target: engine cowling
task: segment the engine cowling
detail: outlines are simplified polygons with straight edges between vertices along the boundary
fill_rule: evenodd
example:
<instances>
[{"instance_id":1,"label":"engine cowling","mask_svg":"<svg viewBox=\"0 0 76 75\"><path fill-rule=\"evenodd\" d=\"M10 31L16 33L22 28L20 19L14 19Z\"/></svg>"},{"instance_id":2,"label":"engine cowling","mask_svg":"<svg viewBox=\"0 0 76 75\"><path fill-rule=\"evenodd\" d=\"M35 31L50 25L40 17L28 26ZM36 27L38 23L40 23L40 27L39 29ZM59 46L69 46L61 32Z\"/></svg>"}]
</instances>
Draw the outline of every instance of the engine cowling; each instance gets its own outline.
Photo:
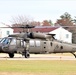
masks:
<instances>
[{"instance_id":1,"label":"engine cowling","mask_svg":"<svg viewBox=\"0 0 76 75\"><path fill-rule=\"evenodd\" d=\"M30 38L34 38L41 39L45 39L52 38L52 35L48 35L43 33L31 33L27 36Z\"/></svg>"}]
</instances>

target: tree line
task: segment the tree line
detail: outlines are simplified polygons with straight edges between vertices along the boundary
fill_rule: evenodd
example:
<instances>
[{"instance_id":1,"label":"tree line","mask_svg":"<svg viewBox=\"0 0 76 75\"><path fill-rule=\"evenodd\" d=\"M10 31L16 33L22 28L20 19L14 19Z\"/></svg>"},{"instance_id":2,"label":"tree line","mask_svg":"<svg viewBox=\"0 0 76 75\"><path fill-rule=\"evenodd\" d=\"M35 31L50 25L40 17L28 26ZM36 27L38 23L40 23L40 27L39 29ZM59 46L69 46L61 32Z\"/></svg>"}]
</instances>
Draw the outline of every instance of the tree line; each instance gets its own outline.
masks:
<instances>
[{"instance_id":1,"label":"tree line","mask_svg":"<svg viewBox=\"0 0 76 75\"><path fill-rule=\"evenodd\" d=\"M66 12L60 16L60 19L57 19L57 20L54 24L51 19L49 20L44 20L41 22L37 21L39 22L33 20L31 17L27 16L23 15L25 16L21 15L19 15L15 17L12 17L11 23L12 21L12 26L13 26L17 25L15 24L24 25L28 24L38 26L40 25L47 26L51 25L50 26L59 24L59 25L63 26L68 25L66 26L75 25L76 23L76 18L75 16L74 20L68 12Z\"/></svg>"},{"instance_id":2,"label":"tree line","mask_svg":"<svg viewBox=\"0 0 76 75\"><path fill-rule=\"evenodd\" d=\"M70 16L72 15L67 12L66 12L60 16L60 19L56 19L58 20L54 23L53 24L52 20L44 20L41 22L37 21L39 22L33 20L32 18L28 16L27 18L27 16L23 16L21 15L22 16L18 15L20 16L14 17L12 17L12 22L11 20L12 24L13 27L17 26L21 26L24 25L22 26L29 24L29 25L40 26L40 25L45 26L53 26L51 25L58 26L63 26L63 27L73 33L71 34L73 35L72 38L73 43L76 43L76 17L74 17L74 19ZM64 26L68 26L69 27L64 27ZM73 27L70 27L71 26Z\"/></svg>"}]
</instances>

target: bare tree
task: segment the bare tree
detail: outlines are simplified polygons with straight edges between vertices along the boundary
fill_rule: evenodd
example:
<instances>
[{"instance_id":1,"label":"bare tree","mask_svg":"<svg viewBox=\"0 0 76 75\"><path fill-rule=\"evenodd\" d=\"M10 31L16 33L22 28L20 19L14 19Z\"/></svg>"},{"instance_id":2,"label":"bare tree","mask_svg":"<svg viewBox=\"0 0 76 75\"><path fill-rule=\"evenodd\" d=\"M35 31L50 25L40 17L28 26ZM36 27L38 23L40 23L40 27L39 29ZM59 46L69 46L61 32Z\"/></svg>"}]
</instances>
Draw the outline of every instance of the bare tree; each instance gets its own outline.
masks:
<instances>
[{"instance_id":1,"label":"bare tree","mask_svg":"<svg viewBox=\"0 0 76 75\"><path fill-rule=\"evenodd\" d=\"M33 20L34 19L29 16L21 15L17 15L19 16L12 17L12 18L11 22L14 24L24 25L29 24L33 21Z\"/></svg>"}]
</instances>

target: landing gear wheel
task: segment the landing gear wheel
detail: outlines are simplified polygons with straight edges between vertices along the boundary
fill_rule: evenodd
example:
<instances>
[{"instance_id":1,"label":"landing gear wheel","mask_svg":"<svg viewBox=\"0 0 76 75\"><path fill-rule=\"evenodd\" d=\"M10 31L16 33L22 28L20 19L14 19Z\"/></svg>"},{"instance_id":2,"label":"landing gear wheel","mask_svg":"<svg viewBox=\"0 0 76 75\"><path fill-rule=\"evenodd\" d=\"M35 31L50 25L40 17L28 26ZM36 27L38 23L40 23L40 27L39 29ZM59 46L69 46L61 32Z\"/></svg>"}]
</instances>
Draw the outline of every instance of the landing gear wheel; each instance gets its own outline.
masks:
<instances>
[{"instance_id":1,"label":"landing gear wheel","mask_svg":"<svg viewBox=\"0 0 76 75\"><path fill-rule=\"evenodd\" d=\"M12 58L14 57L14 53L9 53L9 57Z\"/></svg>"},{"instance_id":2,"label":"landing gear wheel","mask_svg":"<svg viewBox=\"0 0 76 75\"><path fill-rule=\"evenodd\" d=\"M74 53L72 53L75 57L76 59L76 54Z\"/></svg>"},{"instance_id":3,"label":"landing gear wheel","mask_svg":"<svg viewBox=\"0 0 76 75\"><path fill-rule=\"evenodd\" d=\"M27 49L25 52L25 58L29 58L30 56L29 51Z\"/></svg>"}]
</instances>

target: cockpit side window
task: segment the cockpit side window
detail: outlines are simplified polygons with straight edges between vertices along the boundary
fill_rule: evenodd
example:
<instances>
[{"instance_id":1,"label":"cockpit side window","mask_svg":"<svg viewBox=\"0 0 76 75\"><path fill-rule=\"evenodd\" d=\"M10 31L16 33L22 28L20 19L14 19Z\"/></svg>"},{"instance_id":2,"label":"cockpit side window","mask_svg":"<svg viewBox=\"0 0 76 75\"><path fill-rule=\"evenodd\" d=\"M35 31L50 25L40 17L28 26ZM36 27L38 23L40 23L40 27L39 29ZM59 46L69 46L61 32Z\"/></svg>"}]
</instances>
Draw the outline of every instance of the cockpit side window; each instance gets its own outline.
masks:
<instances>
[{"instance_id":1,"label":"cockpit side window","mask_svg":"<svg viewBox=\"0 0 76 75\"><path fill-rule=\"evenodd\" d=\"M9 44L10 43L10 39L6 38L3 38L1 41L1 43Z\"/></svg>"},{"instance_id":2,"label":"cockpit side window","mask_svg":"<svg viewBox=\"0 0 76 75\"><path fill-rule=\"evenodd\" d=\"M7 44L9 43L9 39L5 39L4 43Z\"/></svg>"},{"instance_id":3,"label":"cockpit side window","mask_svg":"<svg viewBox=\"0 0 76 75\"><path fill-rule=\"evenodd\" d=\"M11 43L9 44L12 45L16 45L16 39L12 39Z\"/></svg>"}]
</instances>

